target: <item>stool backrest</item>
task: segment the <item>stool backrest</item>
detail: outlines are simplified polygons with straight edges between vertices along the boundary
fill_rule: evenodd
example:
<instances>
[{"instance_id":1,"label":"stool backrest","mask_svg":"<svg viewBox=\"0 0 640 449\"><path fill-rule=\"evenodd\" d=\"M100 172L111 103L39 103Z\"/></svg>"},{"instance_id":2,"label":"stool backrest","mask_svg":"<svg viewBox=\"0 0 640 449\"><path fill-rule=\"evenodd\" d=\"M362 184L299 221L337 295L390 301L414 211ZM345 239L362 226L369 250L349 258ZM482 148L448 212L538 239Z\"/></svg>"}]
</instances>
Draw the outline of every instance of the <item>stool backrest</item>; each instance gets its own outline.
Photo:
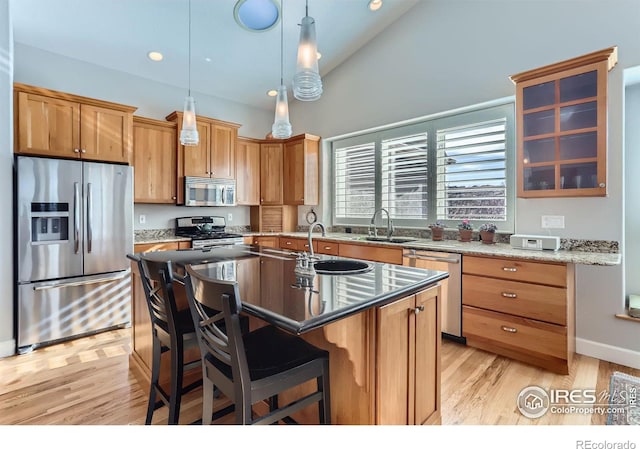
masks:
<instances>
[{"instance_id":1,"label":"stool backrest","mask_svg":"<svg viewBox=\"0 0 640 449\"><path fill-rule=\"evenodd\" d=\"M190 308L194 322L197 337L203 359L208 355L214 358L214 365L233 381L234 394L244 394L250 390L250 380L243 339L239 312L242 308L237 281L215 280L202 276L187 265L186 272L185 285ZM232 393L223 391L227 394Z\"/></svg>"}]
</instances>

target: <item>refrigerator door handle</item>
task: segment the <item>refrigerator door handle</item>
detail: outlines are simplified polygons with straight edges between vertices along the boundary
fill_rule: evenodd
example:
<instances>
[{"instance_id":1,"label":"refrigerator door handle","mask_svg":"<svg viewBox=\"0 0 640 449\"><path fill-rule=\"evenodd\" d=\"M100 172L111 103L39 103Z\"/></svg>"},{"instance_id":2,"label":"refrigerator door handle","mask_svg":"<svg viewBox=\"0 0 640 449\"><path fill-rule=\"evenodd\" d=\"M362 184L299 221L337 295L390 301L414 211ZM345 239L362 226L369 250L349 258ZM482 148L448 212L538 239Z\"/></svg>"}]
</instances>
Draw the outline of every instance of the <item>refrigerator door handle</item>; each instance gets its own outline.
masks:
<instances>
[{"instance_id":1,"label":"refrigerator door handle","mask_svg":"<svg viewBox=\"0 0 640 449\"><path fill-rule=\"evenodd\" d=\"M92 184L87 182L87 243L87 252L90 253L92 252L92 217L93 213L92 200Z\"/></svg>"},{"instance_id":2,"label":"refrigerator door handle","mask_svg":"<svg viewBox=\"0 0 640 449\"><path fill-rule=\"evenodd\" d=\"M75 181L74 186L74 251L77 255L79 251L80 235L80 200L79 183Z\"/></svg>"},{"instance_id":3,"label":"refrigerator door handle","mask_svg":"<svg viewBox=\"0 0 640 449\"><path fill-rule=\"evenodd\" d=\"M100 283L117 280L123 279L127 276L130 275L130 271L127 271L123 273L118 273L113 275L81 281L59 282L35 286L33 288L34 291L48 290L49 289L87 285Z\"/></svg>"}]
</instances>

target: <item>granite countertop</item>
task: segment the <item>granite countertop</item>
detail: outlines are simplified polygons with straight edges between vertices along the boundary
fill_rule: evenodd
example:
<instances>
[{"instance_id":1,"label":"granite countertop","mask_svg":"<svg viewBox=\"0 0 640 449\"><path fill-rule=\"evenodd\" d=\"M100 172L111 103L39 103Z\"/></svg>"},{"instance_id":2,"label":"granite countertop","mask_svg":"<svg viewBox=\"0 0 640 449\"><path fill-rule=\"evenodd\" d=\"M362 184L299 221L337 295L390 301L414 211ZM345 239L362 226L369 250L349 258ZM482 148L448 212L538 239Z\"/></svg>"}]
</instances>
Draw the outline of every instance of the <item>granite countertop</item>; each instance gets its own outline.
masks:
<instances>
[{"instance_id":1,"label":"granite countertop","mask_svg":"<svg viewBox=\"0 0 640 449\"><path fill-rule=\"evenodd\" d=\"M414 240L402 243L392 243L381 241L370 241L364 240L366 235L330 232L324 237L317 230L313 235L314 240L320 239L338 242L391 247L396 248L449 252L467 255L492 256L510 257L534 261L568 263L587 265L612 266L621 264L621 255L618 251L617 242L561 239L561 249L557 251L542 251L514 249L507 243L484 244L478 241L462 242L452 239L446 239L442 241L434 241L430 239L409 237ZM175 236L172 230L150 230L148 231L136 231L135 238L135 243L156 243L182 241L190 240ZM256 232L244 232L243 236L280 236L307 239L308 234L304 232L264 233Z\"/></svg>"}]
</instances>

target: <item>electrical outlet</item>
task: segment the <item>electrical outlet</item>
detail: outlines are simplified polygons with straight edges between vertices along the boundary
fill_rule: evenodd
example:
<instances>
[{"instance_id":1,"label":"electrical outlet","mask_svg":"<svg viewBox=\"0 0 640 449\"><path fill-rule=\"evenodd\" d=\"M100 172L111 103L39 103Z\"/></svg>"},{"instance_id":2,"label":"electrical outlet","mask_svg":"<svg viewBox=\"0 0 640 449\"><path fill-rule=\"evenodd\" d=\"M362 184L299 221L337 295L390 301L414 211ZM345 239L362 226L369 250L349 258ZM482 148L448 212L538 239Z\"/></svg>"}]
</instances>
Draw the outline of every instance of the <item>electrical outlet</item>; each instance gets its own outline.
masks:
<instances>
[{"instance_id":1,"label":"electrical outlet","mask_svg":"<svg viewBox=\"0 0 640 449\"><path fill-rule=\"evenodd\" d=\"M146 222L146 215L142 214L140 214L139 217L139 223L141 224L145 224Z\"/></svg>"},{"instance_id":2,"label":"electrical outlet","mask_svg":"<svg viewBox=\"0 0 640 449\"><path fill-rule=\"evenodd\" d=\"M551 216L543 215L541 218L541 227L544 229L564 229L565 225L564 221L565 217L563 216Z\"/></svg>"},{"instance_id":3,"label":"electrical outlet","mask_svg":"<svg viewBox=\"0 0 640 449\"><path fill-rule=\"evenodd\" d=\"M232 213L228 213L227 217L227 221L230 222L234 221L233 220L233 215Z\"/></svg>"}]
</instances>

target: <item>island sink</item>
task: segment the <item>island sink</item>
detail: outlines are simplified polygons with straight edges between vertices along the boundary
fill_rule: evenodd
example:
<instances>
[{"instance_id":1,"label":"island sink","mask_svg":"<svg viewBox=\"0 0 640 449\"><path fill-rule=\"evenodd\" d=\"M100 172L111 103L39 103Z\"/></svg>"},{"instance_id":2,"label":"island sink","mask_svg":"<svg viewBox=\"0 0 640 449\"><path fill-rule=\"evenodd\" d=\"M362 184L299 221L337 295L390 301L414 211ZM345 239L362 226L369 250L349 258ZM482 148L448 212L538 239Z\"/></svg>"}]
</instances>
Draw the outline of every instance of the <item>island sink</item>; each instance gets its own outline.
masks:
<instances>
[{"instance_id":1,"label":"island sink","mask_svg":"<svg viewBox=\"0 0 640 449\"><path fill-rule=\"evenodd\" d=\"M314 263L314 268L316 273L321 274L343 275L348 274L358 274L367 272L373 269L373 265L364 262L352 260L328 260L318 261Z\"/></svg>"}]
</instances>

